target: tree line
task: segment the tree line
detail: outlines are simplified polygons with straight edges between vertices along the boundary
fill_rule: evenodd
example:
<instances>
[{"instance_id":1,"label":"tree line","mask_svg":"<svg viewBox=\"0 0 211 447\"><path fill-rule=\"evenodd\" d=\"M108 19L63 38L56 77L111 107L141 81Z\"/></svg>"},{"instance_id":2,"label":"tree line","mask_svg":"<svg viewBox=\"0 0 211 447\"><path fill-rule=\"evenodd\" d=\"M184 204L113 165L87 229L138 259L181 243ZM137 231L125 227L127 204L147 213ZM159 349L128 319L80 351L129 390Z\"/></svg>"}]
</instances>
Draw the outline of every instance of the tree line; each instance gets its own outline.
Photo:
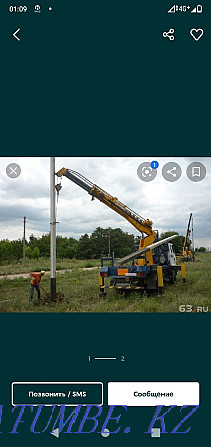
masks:
<instances>
[{"instance_id":1,"label":"tree line","mask_svg":"<svg viewBox=\"0 0 211 447\"><path fill-rule=\"evenodd\" d=\"M56 241L57 253L57 257L61 259L64 258L89 259L100 258L101 254L108 256L109 252L115 252L115 256L120 257L127 255L133 250L136 239L134 236L123 231L119 228L114 229L110 228L105 229L97 227L90 236L87 234L82 235L79 240L72 237L57 236ZM32 234L26 242L25 254L27 259L37 259L40 257L50 257L50 232L41 237L37 237ZM6 239L0 241L0 262L5 261L19 260L23 258L23 240L21 239L11 241Z\"/></svg>"},{"instance_id":2,"label":"tree line","mask_svg":"<svg viewBox=\"0 0 211 447\"><path fill-rule=\"evenodd\" d=\"M61 259L64 258L75 259L99 259L102 255L107 256L113 252L115 253L115 257L123 257L138 249L139 241L141 236L135 236L124 231L119 228L114 229L110 228L105 229L98 227L90 235L86 234L82 235L79 240L72 237L57 236L56 240L57 252L57 257ZM26 247L25 251L27 259L37 259L40 257L50 257L50 235L49 233L37 238L32 234L26 242ZM8 239L0 240L0 262L7 261L19 260L23 258L23 240L21 239L10 241ZM179 246L181 249L185 240L184 236L181 236L176 232L169 231L161 234L160 239L163 239L173 234L177 234L179 236L172 241L176 253L178 253ZM206 251L205 247L201 247L195 250L198 251Z\"/></svg>"}]
</instances>

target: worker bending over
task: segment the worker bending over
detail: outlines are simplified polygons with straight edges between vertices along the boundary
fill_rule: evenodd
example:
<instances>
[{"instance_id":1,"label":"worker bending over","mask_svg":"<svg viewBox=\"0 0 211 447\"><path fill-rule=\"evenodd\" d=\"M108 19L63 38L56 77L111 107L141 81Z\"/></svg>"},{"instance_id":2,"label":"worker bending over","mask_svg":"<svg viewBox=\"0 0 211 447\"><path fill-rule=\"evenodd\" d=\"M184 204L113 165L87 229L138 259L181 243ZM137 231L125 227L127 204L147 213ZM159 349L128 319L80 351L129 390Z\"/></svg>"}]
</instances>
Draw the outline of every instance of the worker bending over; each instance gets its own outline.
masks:
<instances>
[{"instance_id":1,"label":"worker bending over","mask_svg":"<svg viewBox=\"0 0 211 447\"><path fill-rule=\"evenodd\" d=\"M40 293L40 289L39 284L41 281L43 276L45 275L45 271L41 270L41 272L39 273L35 272L31 272L30 275L32 278L30 284L30 292L29 301L31 301L33 297L34 291L35 288L37 292L37 296L38 300L41 298Z\"/></svg>"}]
</instances>

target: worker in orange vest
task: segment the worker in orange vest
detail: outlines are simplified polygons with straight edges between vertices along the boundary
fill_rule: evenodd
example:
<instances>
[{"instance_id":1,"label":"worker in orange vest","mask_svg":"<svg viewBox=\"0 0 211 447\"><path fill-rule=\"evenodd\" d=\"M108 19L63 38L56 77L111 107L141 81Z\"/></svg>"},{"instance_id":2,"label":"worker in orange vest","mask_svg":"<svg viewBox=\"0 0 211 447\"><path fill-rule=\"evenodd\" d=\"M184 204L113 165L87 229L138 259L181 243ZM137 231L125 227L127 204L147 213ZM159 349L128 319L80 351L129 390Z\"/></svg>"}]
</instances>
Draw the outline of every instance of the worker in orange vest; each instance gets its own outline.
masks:
<instances>
[{"instance_id":1,"label":"worker in orange vest","mask_svg":"<svg viewBox=\"0 0 211 447\"><path fill-rule=\"evenodd\" d=\"M30 275L32 278L30 284L30 293L29 300L30 302L33 298L34 290L35 288L37 292L37 296L38 300L41 298L40 294L40 290L39 283L41 282L42 278L45 274L45 271L43 270L42 269L40 273L35 272L31 272Z\"/></svg>"}]
</instances>

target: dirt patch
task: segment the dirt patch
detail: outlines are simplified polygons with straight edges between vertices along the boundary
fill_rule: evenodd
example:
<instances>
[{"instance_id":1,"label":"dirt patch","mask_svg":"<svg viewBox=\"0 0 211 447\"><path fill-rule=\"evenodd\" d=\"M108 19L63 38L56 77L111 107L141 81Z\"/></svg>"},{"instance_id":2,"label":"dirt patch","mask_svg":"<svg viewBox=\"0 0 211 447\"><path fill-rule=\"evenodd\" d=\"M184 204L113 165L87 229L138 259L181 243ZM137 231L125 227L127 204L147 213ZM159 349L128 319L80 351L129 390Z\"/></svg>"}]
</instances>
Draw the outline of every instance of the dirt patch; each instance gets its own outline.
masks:
<instances>
[{"instance_id":1,"label":"dirt patch","mask_svg":"<svg viewBox=\"0 0 211 447\"><path fill-rule=\"evenodd\" d=\"M34 301L33 305L35 306L50 305L56 305L54 304L62 302L64 298L64 294L57 292L56 295L56 301L51 301L51 295L48 293L45 294L42 298L42 299Z\"/></svg>"}]
</instances>

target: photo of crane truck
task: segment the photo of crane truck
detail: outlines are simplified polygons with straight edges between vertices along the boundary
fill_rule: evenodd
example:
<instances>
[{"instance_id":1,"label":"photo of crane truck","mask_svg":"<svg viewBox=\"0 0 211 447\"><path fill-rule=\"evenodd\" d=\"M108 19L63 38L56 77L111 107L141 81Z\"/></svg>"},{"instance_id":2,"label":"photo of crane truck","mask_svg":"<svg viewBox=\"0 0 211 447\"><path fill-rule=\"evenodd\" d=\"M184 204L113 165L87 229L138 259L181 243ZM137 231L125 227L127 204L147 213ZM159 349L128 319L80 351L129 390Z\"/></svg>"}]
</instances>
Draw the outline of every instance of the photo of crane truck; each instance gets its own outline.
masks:
<instances>
[{"instance_id":1,"label":"photo of crane truck","mask_svg":"<svg viewBox=\"0 0 211 447\"><path fill-rule=\"evenodd\" d=\"M120 259L115 260L113 254L111 258L105 258L101 257L101 266L99 269L99 283L100 291L99 296L102 297L106 295L106 288L115 289L121 292L137 291L156 292L162 294L164 287L164 282L168 280L172 284L175 282L178 270L181 270L182 278L183 282L186 282L186 272L184 263L177 265L176 257L173 246L169 241L177 236L176 234L160 241L158 231L152 229L152 221L145 219L118 200L118 198L112 196L100 187L90 181L78 172L65 168L61 168L56 174L58 178L64 176L86 191L91 195L92 200L97 199L123 217L141 233L141 236L138 250ZM103 264L109 259L112 261L110 266ZM108 280L108 285L105 281Z\"/></svg>"}]
</instances>

